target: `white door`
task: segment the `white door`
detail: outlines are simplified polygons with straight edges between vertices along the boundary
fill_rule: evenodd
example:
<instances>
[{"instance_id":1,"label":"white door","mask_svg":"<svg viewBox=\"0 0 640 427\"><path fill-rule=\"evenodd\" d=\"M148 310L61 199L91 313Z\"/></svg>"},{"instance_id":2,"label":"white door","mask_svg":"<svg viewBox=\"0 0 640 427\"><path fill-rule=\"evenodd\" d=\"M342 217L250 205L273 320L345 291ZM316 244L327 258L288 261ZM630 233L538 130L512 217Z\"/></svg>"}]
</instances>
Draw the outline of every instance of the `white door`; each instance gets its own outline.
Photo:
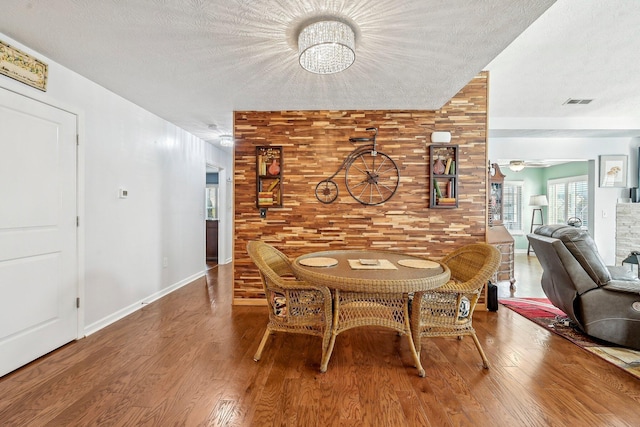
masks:
<instances>
[{"instance_id":1,"label":"white door","mask_svg":"<svg viewBox=\"0 0 640 427\"><path fill-rule=\"evenodd\" d=\"M77 317L76 298L78 293L76 207L76 116L56 108L0 88L0 376L5 374L77 338Z\"/></svg>"}]
</instances>

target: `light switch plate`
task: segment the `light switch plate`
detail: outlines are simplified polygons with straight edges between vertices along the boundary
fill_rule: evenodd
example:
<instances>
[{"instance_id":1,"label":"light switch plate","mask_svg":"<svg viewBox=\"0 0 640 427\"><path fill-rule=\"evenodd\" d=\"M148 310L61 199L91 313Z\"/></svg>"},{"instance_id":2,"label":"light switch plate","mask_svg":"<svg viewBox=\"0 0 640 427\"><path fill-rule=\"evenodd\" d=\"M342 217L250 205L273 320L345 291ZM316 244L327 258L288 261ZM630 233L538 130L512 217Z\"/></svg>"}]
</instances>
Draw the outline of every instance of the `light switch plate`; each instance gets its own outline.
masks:
<instances>
[{"instance_id":1,"label":"light switch plate","mask_svg":"<svg viewBox=\"0 0 640 427\"><path fill-rule=\"evenodd\" d=\"M124 189L125 188L120 188L119 191L119 198L124 199L128 197L128 190Z\"/></svg>"}]
</instances>

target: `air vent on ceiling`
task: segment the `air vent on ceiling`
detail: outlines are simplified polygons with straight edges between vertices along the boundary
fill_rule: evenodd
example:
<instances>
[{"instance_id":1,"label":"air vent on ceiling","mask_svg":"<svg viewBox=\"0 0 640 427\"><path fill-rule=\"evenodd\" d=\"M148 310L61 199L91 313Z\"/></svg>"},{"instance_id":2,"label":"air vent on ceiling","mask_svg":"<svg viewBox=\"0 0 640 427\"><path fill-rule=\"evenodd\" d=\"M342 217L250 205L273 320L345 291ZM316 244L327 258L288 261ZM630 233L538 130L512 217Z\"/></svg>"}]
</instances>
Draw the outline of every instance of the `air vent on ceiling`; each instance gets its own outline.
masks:
<instances>
[{"instance_id":1,"label":"air vent on ceiling","mask_svg":"<svg viewBox=\"0 0 640 427\"><path fill-rule=\"evenodd\" d=\"M594 100L592 99L577 99L569 98L568 100L563 103L563 105L571 105L584 104L588 104L592 102Z\"/></svg>"}]
</instances>

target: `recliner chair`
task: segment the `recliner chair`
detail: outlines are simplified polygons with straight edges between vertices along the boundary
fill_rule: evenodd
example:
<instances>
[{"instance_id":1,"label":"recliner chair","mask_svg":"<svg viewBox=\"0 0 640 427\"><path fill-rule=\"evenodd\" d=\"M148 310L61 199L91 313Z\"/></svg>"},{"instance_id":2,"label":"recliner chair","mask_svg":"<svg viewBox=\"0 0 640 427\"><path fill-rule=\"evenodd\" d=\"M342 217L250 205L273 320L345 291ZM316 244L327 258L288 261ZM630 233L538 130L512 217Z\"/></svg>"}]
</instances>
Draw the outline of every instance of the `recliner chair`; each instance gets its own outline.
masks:
<instances>
[{"instance_id":1,"label":"recliner chair","mask_svg":"<svg viewBox=\"0 0 640 427\"><path fill-rule=\"evenodd\" d=\"M586 231L567 225L548 225L539 227L534 233L527 236L543 268L541 284L546 295L553 304L567 314L572 321L587 335L616 344L640 350L640 281L627 267L607 267L599 254L594 241Z\"/></svg>"}]
</instances>

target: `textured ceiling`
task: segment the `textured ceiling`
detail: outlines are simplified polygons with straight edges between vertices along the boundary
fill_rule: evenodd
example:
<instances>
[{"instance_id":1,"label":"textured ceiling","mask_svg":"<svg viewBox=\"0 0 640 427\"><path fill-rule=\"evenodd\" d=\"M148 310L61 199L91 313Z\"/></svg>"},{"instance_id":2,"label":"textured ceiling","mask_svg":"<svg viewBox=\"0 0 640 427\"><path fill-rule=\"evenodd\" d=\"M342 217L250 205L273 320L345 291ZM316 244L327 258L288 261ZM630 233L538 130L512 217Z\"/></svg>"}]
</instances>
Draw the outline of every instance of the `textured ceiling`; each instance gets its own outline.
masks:
<instances>
[{"instance_id":1,"label":"textured ceiling","mask_svg":"<svg viewBox=\"0 0 640 427\"><path fill-rule=\"evenodd\" d=\"M634 31L640 19L640 0L560 0L553 7L554 0L408 0L298 0L1 0L0 31L40 53L204 139L215 140L219 134L232 133L232 110L344 109L438 109L489 63L491 74L491 114L507 117L560 117L564 114L618 114L633 110L638 117L640 46ZM336 16L352 24L356 32L356 62L347 71L333 75L315 75L302 70L297 61L296 35L303 23L318 16ZM570 97L595 97L598 103L576 106L571 113L557 105ZM626 83L635 80L629 90L602 83L611 75ZM603 54L625 59L619 64L598 69ZM632 90L634 97L623 103L618 100ZM604 108L602 104L614 101L616 107ZM216 124L217 130L209 130L208 124ZM513 42L530 24L522 37Z\"/></svg>"},{"instance_id":2,"label":"textured ceiling","mask_svg":"<svg viewBox=\"0 0 640 427\"><path fill-rule=\"evenodd\" d=\"M299 1L269 0L2 0L0 31L99 84L205 139L213 136L207 125L216 123L219 134L232 132L232 110L343 109L438 109L552 4L554 0L529 0L524 2L509 0L407 0L303 0ZM335 15L353 24L356 31L356 63L346 71L335 75L323 76L305 72L297 62L296 36L301 24L311 18L325 15Z\"/></svg>"},{"instance_id":3,"label":"textured ceiling","mask_svg":"<svg viewBox=\"0 0 640 427\"><path fill-rule=\"evenodd\" d=\"M570 137L619 137L640 136L640 34L638 27L640 20L640 0L559 0L486 67L491 72L490 103L492 117L500 120L490 120L491 136L496 137L520 136L565 138ZM564 105L569 98L594 100L587 105Z\"/></svg>"}]
</instances>

